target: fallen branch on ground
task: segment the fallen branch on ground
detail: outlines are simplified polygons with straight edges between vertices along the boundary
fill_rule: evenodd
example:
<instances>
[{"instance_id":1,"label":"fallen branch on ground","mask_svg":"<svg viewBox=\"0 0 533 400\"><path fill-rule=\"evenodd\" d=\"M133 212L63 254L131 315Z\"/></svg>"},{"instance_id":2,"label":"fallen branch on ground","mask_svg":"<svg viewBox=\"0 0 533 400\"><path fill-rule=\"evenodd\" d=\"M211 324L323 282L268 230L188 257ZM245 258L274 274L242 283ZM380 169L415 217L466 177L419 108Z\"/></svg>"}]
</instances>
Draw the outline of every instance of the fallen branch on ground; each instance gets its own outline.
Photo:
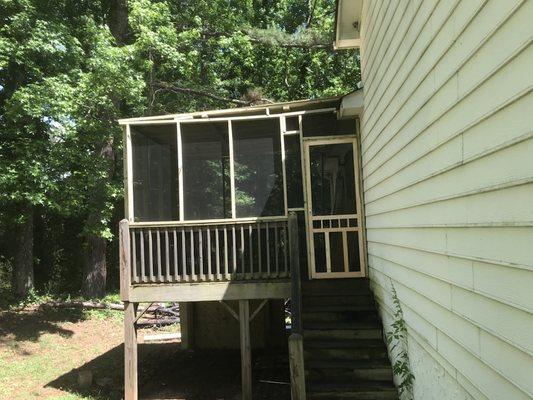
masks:
<instances>
[{"instance_id":1,"label":"fallen branch on ground","mask_svg":"<svg viewBox=\"0 0 533 400\"><path fill-rule=\"evenodd\" d=\"M72 308L97 309L107 309L123 311L125 306L122 304L109 303L105 303L86 301L52 301L41 304L40 307Z\"/></svg>"}]
</instances>

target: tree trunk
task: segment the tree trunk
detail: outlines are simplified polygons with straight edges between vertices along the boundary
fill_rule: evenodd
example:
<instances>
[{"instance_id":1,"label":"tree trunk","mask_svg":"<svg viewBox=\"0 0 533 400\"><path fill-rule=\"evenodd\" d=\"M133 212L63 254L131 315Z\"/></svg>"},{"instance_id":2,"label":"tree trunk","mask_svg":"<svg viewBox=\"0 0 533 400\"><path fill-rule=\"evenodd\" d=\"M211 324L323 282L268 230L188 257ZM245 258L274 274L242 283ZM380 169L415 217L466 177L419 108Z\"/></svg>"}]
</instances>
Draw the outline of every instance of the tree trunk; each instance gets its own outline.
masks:
<instances>
[{"instance_id":1,"label":"tree trunk","mask_svg":"<svg viewBox=\"0 0 533 400\"><path fill-rule=\"evenodd\" d=\"M87 297L94 298L105 296L107 269L106 258L107 240L100 236L94 233L88 233L86 236L86 249L84 273L82 285L82 294ZM104 196L106 184L112 180L115 172L115 159L113 138L109 138L97 151L97 155L105 160L107 164L106 176L102 178L100 184L95 185L90 200L91 207L93 210L86 222L89 232L94 232L93 228L99 225L102 218L102 213L106 204L107 200ZM107 23L110 30L115 39L118 46L124 46L128 27L128 15L127 0L111 0ZM112 99L116 108L120 110L121 106L120 99Z\"/></svg>"},{"instance_id":2,"label":"tree trunk","mask_svg":"<svg viewBox=\"0 0 533 400\"><path fill-rule=\"evenodd\" d=\"M114 0L110 2L110 7L108 17L108 25L111 33L114 37L119 47L120 46L124 46L126 38L128 29L128 13L127 0Z\"/></svg>"},{"instance_id":3,"label":"tree trunk","mask_svg":"<svg viewBox=\"0 0 533 400\"><path fill-rule=\"evenodd\" d=\"M92 298L102 298L105 294L107 269L106 260L106 254L107 242L104 238L94 235L89 235L87 238L87 246L85 260L84 279L82 285L82 292L85 297Z\"/></svg>"},{"instance_id":4,"label":"tree trunk","mask_svg":"<svg viewBox=\"0 0 533 400\"><path fill-rule=\"evenodd\" d=\"M34 286L33 253L33 209L30 205L23 208L24 221L18 230L17 242L13 268L13 280L12 285L13 293L18 297L26 297Z\"/></svg>"},{"instance_id":5,"label":"tree trunk","mask_svg":"<svg viewBox=\"0 0 533 400\"><path fill-rule=\"evenodd\" d=\"M90 206L93 211L89 215L86 222L87 231L86 238L86 242L85 265L82 286L82 293L85 297L94 298L105 296L107 269L106 258L107 240L97 233L101 224L103 211L106 206L107 199L105 194L107 183L113 179L115 168L115 161L112 138L102 146L98 155L106 161L107 165L106 175L92 189L90 200Z\"/></svg>"}]
</instances>

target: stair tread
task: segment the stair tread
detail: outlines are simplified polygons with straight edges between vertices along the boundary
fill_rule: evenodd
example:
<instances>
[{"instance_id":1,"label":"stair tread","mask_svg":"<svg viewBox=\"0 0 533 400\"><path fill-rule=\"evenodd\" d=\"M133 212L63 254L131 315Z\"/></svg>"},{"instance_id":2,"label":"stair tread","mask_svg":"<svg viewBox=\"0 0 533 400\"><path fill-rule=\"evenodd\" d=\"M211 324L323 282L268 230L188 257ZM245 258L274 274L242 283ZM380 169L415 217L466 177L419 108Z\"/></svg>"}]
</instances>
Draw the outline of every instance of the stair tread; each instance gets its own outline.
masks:
<instances>
[{"instance_id":1,"label":"stair tread","mask_svg":"<svg viewBox=\"0 0 533 400\"><path fill-rule=\"evenodd\" d=\"M368 289L339 288L317 289L306 288L302 288L302 296L316 297L339 296L339 295L346 296L354 297L363 296L372 296L372 292Z\"/></svg>"},{"instance_id":2,"label":"stair tread","mask_svg":"<svg viewBox=\"0 0 533 400\"><path fill-rule=\"evenodd\" d=\"M326 312L319 312L304 311L302 314L302 319L304 323L309 322L309 323L316 322L374 322L379 323L380 319L375 313L366 312L348 311Z\"/></svg>"},{"instance_id":3,"label":"stair tread","mask_svg":"<svg viewBox=\"0 0 533 400\"><path fill-rule=\"evenodd\" d=\"M302 287L313 288L343 287L369 287L369 278L330 278L324 279L302 280Z\"/></svg>"},{"instance_id":4,"label":"stair tread","mask_svg":"<svg viewBox=\"0 0 533 400\"><path fill-rule=\"evenodd\" d=\"M329 339L308 339L305 343L305 347L311 349L332 349L355 348L367 348L369 347L374 348L385 347L385 343L379 339L339 339L335 340Z\"/></svg>"},{"instance_id":5,"label":"stair tread","mask_svg":"<svg viewBox=\"0 0 533 400\"><path fill-rule=\"evenodd\" d=\"M332 382L329 378L327 381L317 380L310 380L305 384L309 392L336 392L348 390L352 392L362 391L390 391L395 392L398 391L392 381L383 381L361 380L337 381Z\"/></svg>"},{"instance_id":6,"label":"stair tread","mask_svg":"<svg viewBox=\"0 0 533 400\"><path fill-rule=\"evenodd\" d=\"M339 322L336 321L332 322L304 322L304 330L348 330L371 329L381 329L381 324L379 320L374 320L372 321L361 321Z\"/></svg>"},{"instance_id":7,"label":"stair tread","mask_svg":"<svg viewBox=\"0 0 533 400\"><path fill-rule=\"evenodd\" d=\"M361 296L349 296L338 295L334 296L302 296L302 304L306 307L351 307L355 309L375 309L374 300L373 296L369 295Z\"/></svg>"},{"instance_id":8,"label":"stair tread","mask_svg":"<svg viewBox=\"0 0 533 400\"><path fill-rule=\"evenodd\" d=\"M330 313L334 314L341 313L348 313L356 315L371 315L378 316L377 312L374 308L370 308L362 309L355 306L350 306L346 307L340 306L326 306L322 307L318 306L306 306L302 309L302 313Z\"/></svg>"},{"instance_id":9,"label":"stair tread","mask_svg":"<svg viewBox=\"0 0 533 400\"><path fill-rule=\"evenodd\" d=\"M313 369L325 369L338 368L361 369L391 369L391 366L389 360L385 358L381 359L377 357L376 359L362 360L353 360L331 359L309 360L305 363L306 368Z\"/></svg>"},{"instance_id":10,"label":"stair tread","mask_svg":"<svg viewBox=\"0 0 533 400\"><path fill-rule=\"evenodd\" d=\"M337 295L341 294L345 296L351 296L370 295L372 294L369 283L367 279L331 279L326 280L317 280L302 282L302 293L304 296L308 294L315 296L320 296Z\"/></svg>"},{"instance_id":11,"label":"stair tread","mask_svg":"<svg viewBox=\"0 0 533 400\"><path fill-rule=\"evenodd\" d=\"M344 304L326 305L322 305L306 304L303 308L302 312L321 312L325 313L332 312L373 312L377 314L373 304L369 303L368 305L356 305Z\"/></svg>"}]
</instances>

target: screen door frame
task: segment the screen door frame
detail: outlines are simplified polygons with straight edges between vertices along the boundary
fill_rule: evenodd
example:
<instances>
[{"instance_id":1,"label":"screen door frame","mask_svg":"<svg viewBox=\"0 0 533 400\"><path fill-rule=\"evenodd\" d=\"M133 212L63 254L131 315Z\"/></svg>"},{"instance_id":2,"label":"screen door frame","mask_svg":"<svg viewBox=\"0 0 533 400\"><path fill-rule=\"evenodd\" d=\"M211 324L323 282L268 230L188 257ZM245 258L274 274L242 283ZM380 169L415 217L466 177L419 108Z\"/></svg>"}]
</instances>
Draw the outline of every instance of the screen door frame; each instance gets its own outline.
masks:
<instances>
[{"instance_id":1,"label":"screen door frame","mask_svg":"<svg viewBox=\"0 0 533 400\"><path fill-rule=\"evenodd\" d=\"M364 251L364 231L362 221L362 212L360 196L361 184L360 186L359 161L357 141L355 136L330 136L326 137L303 138L305 165L305 188L307 200L306 209L306 218L308 245L309 275L310 279L349 278L365 277L366 273ZM355 183L355 199L356 213L352 214L334 215L326 215L314 216L313 211L311 183L311 179L310 150L312 146L319 146L341 144L347 143L352 145L354 161L353 159ZM329 234L333 232L341 232L343 241L344 267L344 272L337 272L331 271L331 263L329 247ZM347 232L356 232L358 240L359 260L359 271L348 271L348 253ZM326 272L317 272L315 265L314 233L324 233L326 264ZM338 220L338 227L332 228L332 221L329 228L322 227L323 222L315 222L324 220ZM347 221L346 227L341 227L341 220ZM349 220L355 220L355 226L350 226ZM318 223L319 227L315 227Z\"/></svg>"}]
</instances>

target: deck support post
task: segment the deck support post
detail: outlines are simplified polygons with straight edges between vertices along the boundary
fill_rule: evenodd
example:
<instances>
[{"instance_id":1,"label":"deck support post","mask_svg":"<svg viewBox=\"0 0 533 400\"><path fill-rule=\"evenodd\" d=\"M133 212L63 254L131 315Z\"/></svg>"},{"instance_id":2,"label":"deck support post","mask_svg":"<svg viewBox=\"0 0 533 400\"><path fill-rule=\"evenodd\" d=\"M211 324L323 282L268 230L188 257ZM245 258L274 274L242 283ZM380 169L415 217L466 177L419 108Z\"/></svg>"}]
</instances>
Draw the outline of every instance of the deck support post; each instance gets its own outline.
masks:
<instances>
[{"instance_id":1,"label":"deck support post","mask_svg":"<svg viewBox=\"0 0 533 400\"><path fill-rule=\"evenodd\" d=\"M305 373L304 365L303 342L303 338L301 334L296 333L292 333L288 340L289 354L291 385L291 400L306 400Z\"/></svg>"},{"instance_id":2,"label":"deck support post","mask_svg":"<svg viewBox=\"0 0 533 400\"><path fill-rule=\"evenodd\" d=\"M126 301L124 303L124 331L125 335L124 340L124 348L125 366L124 375L125 391L124 400L138 400L138 380L137 369L138 365L137 344L137 331L135 323L137 309L138 303L134 303Z\"/></svg>"},{"instance_id":3,"label":"deck support post","mask_svg":"<svg viewBox=\"0 0 533 400\"><path fill-rule=\"evenodd\" d=\"M192 349L194 346L194 302L180 302L179 305L180 320L181 340L181 349Z\"/></svg>"},{"instance_id":4,"label":"deck support post","mask_svg":"<svg viewBox=\"0 0 533 400\"><path fill-rule=\"evenodd\" d=\"M252 380L251 357L250 330L250 311L249 300L239 300L239 312L240 334L241 360L242 388L242 400L252 400Z\"/></svg>"},{"instance_id":5,"label":"deck support post","mask_svg":"<svg viewBox=\"0 0 533 400\"><path fill-rule=\"evenodd\" d=\"M291 276L291 334L288 340L291 383L291 400L306 400L305 373L303 347L302 322L301 313L301 284L298 233L298 225L297 216L294 212L290 212L288 220Z\"/></svg>"}]
</instances>

